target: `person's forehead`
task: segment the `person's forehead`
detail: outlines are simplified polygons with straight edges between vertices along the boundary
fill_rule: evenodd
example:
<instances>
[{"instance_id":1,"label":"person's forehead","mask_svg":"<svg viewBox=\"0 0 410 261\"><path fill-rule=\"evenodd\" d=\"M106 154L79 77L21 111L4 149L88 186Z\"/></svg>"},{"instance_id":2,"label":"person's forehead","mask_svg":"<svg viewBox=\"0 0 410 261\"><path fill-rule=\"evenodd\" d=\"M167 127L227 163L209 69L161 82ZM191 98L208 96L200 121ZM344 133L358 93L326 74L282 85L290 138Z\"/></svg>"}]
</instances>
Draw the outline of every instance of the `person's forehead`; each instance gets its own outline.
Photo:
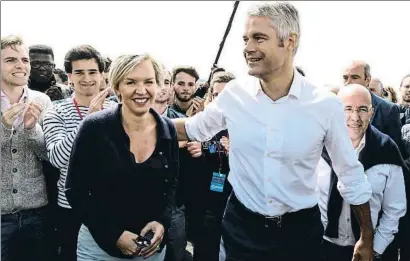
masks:
<instances>
[{"instance_id":1,"label":"person's forehead","mask_svg":"<svg viewBox=\"0 0 410 261\"><path fill-rule=\"evenodd\" d=\"M348 74L362 74L364 71L364 66L360 64L353 64L349 66L345 69L345 73Z\"/></svg>"},{"instance_id":2,"label":"person's forehead","mask_svg":"<svg viewBox=\"0 0 410 261\"><path fill-rule=\"evenodd\" d=\"M342 101L345 107L348 106L358 107L365 106L367 107L371 105L371 99L369 99L369 97L363 94L359 93L351 93L346 95L345 94L342 98Z\"/></svg>"},{"instance_id":3,"label":"person's forehead","mask_svg":"<svg viewBox=\"0 0 410 261\"><path fill-rule=\"evenodd\" d=\"M28 59L29 55L28 48L23 45L17 45L13 46L8 46L5 48L1 50L1 54L2 58L11 57L27 57Z\"/></svg>"},{"instance_id":4,"label":"person's forehead","mask_svg":"<svg viewBox=\"0 0 410 261\"><path fill-rule=\"evenodd\" d=\"M93 58L94 59L84 59L73 61L72 62L72 66L73 70L77 70L94 69L98 69L98 65L97 61Z\"/></svg>"},{"instance_id":5,"label":"person's forehead","mask_svg":"<svg viewBox=\"0 0 410 261\"><path fill-rule=\"evenodd\" d=\"M176 81L180 81L195 82L195 77L192 76L184 72L181 72L177 74L175 78L176 78Z\"/></svg>"},{"instance_id":6,"label":"person's forehead","mask_svg":"<svg viewBox=\"0 0 410 261\"><path fill-rule=\"evenodd\" d=\"M30 60L32 61L36 60L34 61L53 61L53 58L51 54L37 53L33 53L29 54L30 56Z\"/></svg>"},{"instance_id":7,"label":"person's forehead","mask_svg":"<svg viewBox=\"0 0 410 261\"><path fill-rule=\"evenodd\" d=\"M406 77L403 81L403 86L409 86L410 84L410 77Z\"/></svg>"}]
</instances>

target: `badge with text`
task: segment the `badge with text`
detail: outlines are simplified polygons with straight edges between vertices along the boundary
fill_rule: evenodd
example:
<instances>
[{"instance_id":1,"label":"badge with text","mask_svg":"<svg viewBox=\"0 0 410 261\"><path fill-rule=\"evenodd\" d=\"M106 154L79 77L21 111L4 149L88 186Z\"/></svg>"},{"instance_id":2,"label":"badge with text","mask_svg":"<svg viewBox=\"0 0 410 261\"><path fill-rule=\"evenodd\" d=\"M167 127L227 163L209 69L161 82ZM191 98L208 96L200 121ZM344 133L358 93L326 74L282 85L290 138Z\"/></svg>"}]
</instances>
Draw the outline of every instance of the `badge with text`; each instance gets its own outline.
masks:
<instances>
[{"instance_id":1,"label":"badge with text","mask_svg":"<svg viewBox=\"0 0 410 261\"><path fill-rule=\"evenodd\" d=\"M211 180L210 190L212 191L219 192L223 192L224 188L224 184L226 179L226 174L219 173L217 172L213 172L212 181Z\"/></svg>"}]
</instances>

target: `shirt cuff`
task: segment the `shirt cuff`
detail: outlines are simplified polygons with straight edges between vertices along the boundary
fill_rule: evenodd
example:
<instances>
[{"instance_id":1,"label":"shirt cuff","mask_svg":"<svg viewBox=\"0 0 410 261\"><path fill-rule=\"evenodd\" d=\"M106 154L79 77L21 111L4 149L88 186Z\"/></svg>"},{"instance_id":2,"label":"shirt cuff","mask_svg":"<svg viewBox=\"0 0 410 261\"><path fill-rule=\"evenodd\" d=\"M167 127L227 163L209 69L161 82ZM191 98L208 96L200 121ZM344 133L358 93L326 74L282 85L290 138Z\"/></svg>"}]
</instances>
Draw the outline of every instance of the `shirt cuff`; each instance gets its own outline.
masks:
<instances>
[{"instance_id":1,"label":"shirt cuff","mask_svg":"<svg viewBox=\"0 0 410 261\"><path fill-rule=\"evenodd\" d=\"M369 201L372 195L372 191L370 183L368 182L366 177L366 179L359 183L353 184L348 184L347 186L338 181L337 187L342 197L348 204L353 205L360 205L365 203Z\"/></svg>"},{"instance_id":2,"label":"shirt cuff","mask_svg":"<svg viewBox=\"0 0 410 261\"><path fill-rule=\"evenodd\" d=\"M379 254L383 254L385 250L391 242L387 241L376 229L376 232L374 236L374 246L373 244L374 251L378 253Z\"/></svg>"},{"instance_id":3,"label":"shirt cuff","mask_svg":"<svg viewBox=\"0 0 410 261\"><path fill-rule=\"evenodd\" d=\"M189 118L185 121L184 126L185 132L188 139L188 141L192 141L195 140L191 135L192 130L190 129L192 129L190 123L192 118Z\"/></svg>"}]
</instances>

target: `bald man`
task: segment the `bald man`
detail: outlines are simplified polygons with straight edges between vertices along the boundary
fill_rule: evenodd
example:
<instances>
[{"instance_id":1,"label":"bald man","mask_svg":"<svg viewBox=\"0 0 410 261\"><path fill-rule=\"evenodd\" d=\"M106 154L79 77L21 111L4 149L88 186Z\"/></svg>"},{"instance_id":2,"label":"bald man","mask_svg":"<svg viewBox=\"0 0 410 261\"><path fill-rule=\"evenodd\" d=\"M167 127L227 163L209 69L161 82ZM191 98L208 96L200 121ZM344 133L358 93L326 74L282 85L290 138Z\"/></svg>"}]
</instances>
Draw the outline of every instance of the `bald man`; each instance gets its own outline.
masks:
<instances>
[{"instance_id":1,"label":"bald man","mask_svg":"<svg viewBox=\"0 0 410 261\"><path fill-rule=\"evenodd\" d=\"M401 137L401 129L402 125L400 119L400 110L398 106L372 93L371 94L372 105L374 112L372 118L371 116L370 124L386 135L390 136L397 145L404 159L407 159L409 155L406 152L403 141ZM370 87L371 77L370 65L362 61L352 61L350 65L348 65L344 71L343 76L344 85L355 83L366 87L369 91Z\"/></svg>"},{"instance_id":2,"label":"bald man","mask_svg":"<svg viewBox=\"0 0 410 261\"><path fill-rule=\"evenodd\" d=\"M374 255L374 260L380 260L381 256L387 247L394 240L394 234L398 232L399 219L406 213L406 199L402 167L404 163L397 146L391 138L370 125L371 118L374 112L370 92L364 87L358 84L349 84L340 90L338 94L343 104L346 116L346 124L350 138L359 160L363 166L368 180L372 188L372 196L370 200L372 222L374 230L374 239L373 243ZM324 151L316 170L318 178L319 203L322 222L325 228L324 241L324 251L327 261L352 261L353 247L358 239L360 233L356 217L351 215L351 206L345 201L338 190L340 185L332 168L332 164L326 151Z\"/></svg>"}]
</instances>

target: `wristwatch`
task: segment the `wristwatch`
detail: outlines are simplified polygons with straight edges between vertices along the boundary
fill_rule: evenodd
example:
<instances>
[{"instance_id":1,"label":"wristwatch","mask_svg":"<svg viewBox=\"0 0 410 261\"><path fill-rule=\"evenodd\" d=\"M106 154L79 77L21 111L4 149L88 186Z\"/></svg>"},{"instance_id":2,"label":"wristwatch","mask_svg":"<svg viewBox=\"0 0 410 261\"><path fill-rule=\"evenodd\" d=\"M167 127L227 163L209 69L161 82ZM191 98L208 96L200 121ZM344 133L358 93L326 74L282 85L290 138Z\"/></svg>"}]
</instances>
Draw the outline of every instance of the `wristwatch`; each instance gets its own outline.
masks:
<instances>
[{"instance_id":1,"label":"wristwatch","mask_svg":"<svg viewBox=\"0 0 410 261\"><path fill-rule=\"evenodd\" d=\"M373 251L373 256L375 261L376 261L380 260L379 261L383 259L381 259L382 257L383 256L375 251Z\"/></svg>"}]
</instances>

